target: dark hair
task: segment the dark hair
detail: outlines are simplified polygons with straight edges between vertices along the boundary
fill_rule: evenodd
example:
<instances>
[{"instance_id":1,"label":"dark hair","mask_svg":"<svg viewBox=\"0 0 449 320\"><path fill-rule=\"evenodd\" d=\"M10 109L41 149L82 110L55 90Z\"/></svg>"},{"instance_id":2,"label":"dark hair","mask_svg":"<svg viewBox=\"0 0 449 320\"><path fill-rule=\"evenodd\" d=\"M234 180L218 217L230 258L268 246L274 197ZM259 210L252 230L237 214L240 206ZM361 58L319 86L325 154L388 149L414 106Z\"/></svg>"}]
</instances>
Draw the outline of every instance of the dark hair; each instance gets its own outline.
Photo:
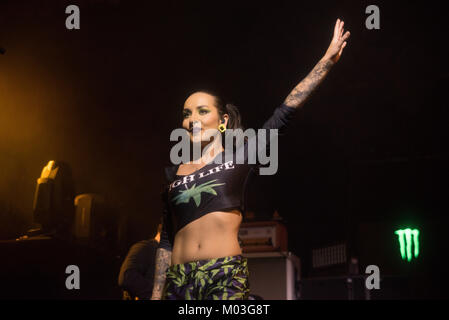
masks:
<instances>
[{"instance_id":1,"label":"dark hair","mask_svg":"<svg viewBox=\"0 0 449 320\"><path fill-rule=\"evenodd\" d=\"M227 125L227 129L243 129L242 121L240 113L237 106L230 103L225 103L224 100L217 95L207 90L200 90L196 92L206 93L214 97L215 101L215 105L218 110L219 115L222 120L224 115L224 114L228 114L229 118Z\"/></svg>"}]
</instances>

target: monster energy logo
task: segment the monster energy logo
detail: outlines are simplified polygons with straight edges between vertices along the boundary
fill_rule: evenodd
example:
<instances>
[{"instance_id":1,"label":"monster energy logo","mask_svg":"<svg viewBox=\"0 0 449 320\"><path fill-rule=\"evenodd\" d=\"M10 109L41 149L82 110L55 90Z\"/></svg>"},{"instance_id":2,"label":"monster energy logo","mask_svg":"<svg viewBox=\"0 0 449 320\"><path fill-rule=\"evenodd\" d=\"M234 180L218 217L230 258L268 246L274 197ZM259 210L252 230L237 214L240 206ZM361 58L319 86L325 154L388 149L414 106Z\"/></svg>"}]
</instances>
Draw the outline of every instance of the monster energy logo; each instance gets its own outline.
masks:
<instances>
[{"instance_id":1,"label":"monster energy logo","mask_svg":"<svg viewBox=\"0 0 449 320\"><path fill-rule=\"evenodd\" d=\"M415 259L419 256L419 230L407 228L408 229L402 229L395 231L396 235L397 233L400 246L400 250L401 256L403 260L408 260L409 263L412 259L412 257L414 255ZM412 255L412 245L413 247L413 252L414 254Z\"/></svg>"}]
</instances>

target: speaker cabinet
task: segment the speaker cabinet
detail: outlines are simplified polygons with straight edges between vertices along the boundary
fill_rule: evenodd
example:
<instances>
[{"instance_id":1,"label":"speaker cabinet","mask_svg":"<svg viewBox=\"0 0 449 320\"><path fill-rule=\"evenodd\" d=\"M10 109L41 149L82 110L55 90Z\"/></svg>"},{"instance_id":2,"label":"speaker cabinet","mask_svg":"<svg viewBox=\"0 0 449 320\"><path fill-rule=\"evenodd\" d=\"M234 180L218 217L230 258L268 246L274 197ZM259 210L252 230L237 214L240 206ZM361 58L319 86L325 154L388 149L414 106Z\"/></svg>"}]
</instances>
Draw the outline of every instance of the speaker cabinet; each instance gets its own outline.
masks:
<instances>
[{"instance_id":1,"label":"speaker cabinet","mask_svg":"<svg viewBox=\"0 0 449 320\"><path fill-rule=\"evenodd\" d=\"M246 253L242 254L248 259L250 294L261 298L265 300L297 300L299 297L298 282L300 279L300 259L290 252L266 252L264 253Z\"/></svg>"}]
</instances>

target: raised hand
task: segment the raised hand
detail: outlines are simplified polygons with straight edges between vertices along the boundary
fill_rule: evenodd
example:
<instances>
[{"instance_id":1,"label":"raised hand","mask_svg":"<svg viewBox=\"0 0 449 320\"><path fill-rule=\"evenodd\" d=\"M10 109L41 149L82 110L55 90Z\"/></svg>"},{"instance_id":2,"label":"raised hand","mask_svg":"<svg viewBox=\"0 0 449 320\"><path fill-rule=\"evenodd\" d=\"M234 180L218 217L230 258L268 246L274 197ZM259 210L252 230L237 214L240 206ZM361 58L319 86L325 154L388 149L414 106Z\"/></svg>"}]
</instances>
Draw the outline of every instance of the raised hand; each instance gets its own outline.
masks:
<instances>
[{"instance_id":1,"label":"raised hand","mask_svg":"<svg viewBox=\"0 0 449 320\"><path fill-rule=\"evenodd\" d=\"M317 88L327 75L332 67L340 58L344 48L347 44L346 40L351 36L349 31L345 33L343 27L345 23L338 18L334 30L334 35L330 45L322 59L320 60L312 70L290 93L285 99L284 104L289 107L298 108L302 107L309 97Z\"/></svg>"},{"instance_id":2,"label":"raised hand","mask_svg":"<svg viewBox=\"0 0 449 320\"><path fill-rule=\"evenodd\" d=\"M347 44L346 40L350 37L350 32L348 31L344 34L344 21L337 19L336 26L335 24L333 38L330 45L327 50L324 56L324 59L329 59L336 63L340 58L344 48Z\"/></svg>"}]
</instances>

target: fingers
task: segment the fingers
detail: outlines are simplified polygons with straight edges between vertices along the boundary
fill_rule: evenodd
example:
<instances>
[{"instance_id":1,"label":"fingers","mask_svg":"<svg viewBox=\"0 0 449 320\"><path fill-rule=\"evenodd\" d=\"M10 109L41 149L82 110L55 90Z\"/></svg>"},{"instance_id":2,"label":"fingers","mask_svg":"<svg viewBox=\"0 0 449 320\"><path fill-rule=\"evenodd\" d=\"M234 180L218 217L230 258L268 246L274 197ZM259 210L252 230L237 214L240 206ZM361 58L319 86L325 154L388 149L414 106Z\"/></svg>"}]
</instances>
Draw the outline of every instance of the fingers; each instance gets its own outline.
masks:
<instances>
[{"instance_id":1,"label":"fingers","mask_svg":"<svg viewBox=\"0 0 449 320\"><path fill-rule=\"evenodd\" d=\"M344 21L337 19L334 29L334 37L333 41L343 44L349 37L350 36L350 32L348 30L345 34L344 29Z\"/></svg>"},{"instance_id":2,"label":"fingers","mask_svg":"<svg viewBox=\"0 0 449 320\"><path fill-rule=\"evenodd\" d=\"M339 39L340 41L342 37L344 32L344 21L337 19L334 29L334 39L338 41Z\"/></svg>"},{"instance_id":3,"label":"fingers","mask_svg":"<svg viewBox=\"0 0 449 320\"><path fill-rule=\"evenodd\" d=\"M339 58L342 54L343 50L345 47L347 43L348 42L344 42L339 51L338 54Z\"/></svg>"},{"instance_id":4,"label":"fingers","mask_svg":"<svg viewBox=\"0 0 449 320\"><path fill-rule=\"evenodd\" d=\"M340 50L339 51L338 55L341 56L343 50L347 44L347 42L344 42Z\"/></svg>"},{"instance_id":5,"label":"fingers","mask_svg":"<svg viewBox=\"0 0 449 320\"><path fill-rule=\"evenodd\" d=\"M341 21L339 33L339 40L342 36L344 31L344 21Z\"/></svg>"},{"instance_id":6,"label":"fingers","mask_svg":"<svg viewBox=\"0 0 449 320\"><path fill-rule=\"evenodd\" d=\"M334 38L338 38L339 32L340 19L337 19L337 21L334 28Z\"/></svg>"},{"instance_id":7,"label":"fingers","mask_svg":"<svg viewBox=\"0 0 449 320\"><path fill-rule=\"evenodd\" d=\"M341 39L342 42L344 42L349 38L350 34L350 33L348 30Z\"/></svg>"}]
</instances>

